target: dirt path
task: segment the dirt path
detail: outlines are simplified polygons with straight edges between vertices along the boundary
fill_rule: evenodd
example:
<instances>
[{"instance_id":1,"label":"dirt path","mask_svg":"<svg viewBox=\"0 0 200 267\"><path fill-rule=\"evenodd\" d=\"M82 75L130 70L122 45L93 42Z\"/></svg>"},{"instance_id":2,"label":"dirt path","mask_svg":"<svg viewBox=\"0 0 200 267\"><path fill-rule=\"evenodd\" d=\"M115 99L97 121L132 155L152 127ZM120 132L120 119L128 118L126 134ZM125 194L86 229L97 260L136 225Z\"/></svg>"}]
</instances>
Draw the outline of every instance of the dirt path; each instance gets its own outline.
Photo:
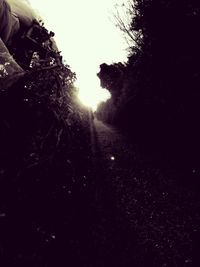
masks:
<instances>
[{"instance_id":1,"label":"dirt path","mask_svg":"<svg viewBox=\"0 0 200 267\"><path fill-rule=\"evenodd\" d=\"M96 206L99 206L98 214L99 220L95 228L94 233L99 231L99 237L104 238L104 248L110 246L112 249L108 258L114 266L194 266L194 258L192 255L194 251L194 237L199 232L198 225L199 220L198 209L199 204L191 192L177 186L170 177L165 177L161 170L155 168L145 164L139 157L135 151L134 148L118 130L102 123L95 118L92 139L95 146L93 152L96 156L95 162L96 166L96 179L97 201ZM101 260L105 260L104 254ZM110 266L103 264L103 261L101 266ZM115 253L114 258L111 253Z\"/></svg>"},{"instance_id":2,"label":"dirt path","mask_svg":"<svg viewBox=\"0 0 200 267\"><path fill-rule=\"evenodd\" d=\"M37 267L66 267L169 267L200 266L194 263L199 258L200 236L200 201L191 190L182 188L168 175L164 175L162 170L155 168L151 162L144 160L134 145L130 144L129 140L117 129L91 118L90 122L90 138L91 148L84 151L84 162L81 156L74 166L68 159L68 165L72 168L70 173L69 167L65 168L66 175L59 179L58 169L56 169L57 178L51 180L49 176L45 179L28 179L26 174L19 180L1 181L7 190L1 190L0 199L4 200L5 206L0 201L0 266L5 267ZM77 149L69 159L77 158Z\"/></svg>"}]
</instances>

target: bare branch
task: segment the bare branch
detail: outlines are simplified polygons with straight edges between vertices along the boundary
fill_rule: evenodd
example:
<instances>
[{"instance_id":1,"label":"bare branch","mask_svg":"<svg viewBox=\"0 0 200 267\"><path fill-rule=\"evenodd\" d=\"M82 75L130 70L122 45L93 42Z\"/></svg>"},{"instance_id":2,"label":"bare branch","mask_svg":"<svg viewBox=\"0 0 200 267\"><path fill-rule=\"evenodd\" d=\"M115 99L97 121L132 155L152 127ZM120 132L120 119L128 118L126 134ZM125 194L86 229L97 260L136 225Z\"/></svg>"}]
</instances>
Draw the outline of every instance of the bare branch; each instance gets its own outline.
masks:
<instances>
[{"instance_id":1,"label":"bare branch","mask_svg":"<svg viewBox=\"0 0 200 267\"><path fill-rule=\"evenodd\" d=\"M121 5L115 5L115 12L113 12L113 17L116 24L116 25L124 35L124 37L128 45L131 46L133 45L136 46L138 45L138 37L136 33L131 28L131 23L134 16L135 18L136 12L134 6L135 1L133 1L129 0L125 5L124 3Z\"/></svg>"}]
</instances>

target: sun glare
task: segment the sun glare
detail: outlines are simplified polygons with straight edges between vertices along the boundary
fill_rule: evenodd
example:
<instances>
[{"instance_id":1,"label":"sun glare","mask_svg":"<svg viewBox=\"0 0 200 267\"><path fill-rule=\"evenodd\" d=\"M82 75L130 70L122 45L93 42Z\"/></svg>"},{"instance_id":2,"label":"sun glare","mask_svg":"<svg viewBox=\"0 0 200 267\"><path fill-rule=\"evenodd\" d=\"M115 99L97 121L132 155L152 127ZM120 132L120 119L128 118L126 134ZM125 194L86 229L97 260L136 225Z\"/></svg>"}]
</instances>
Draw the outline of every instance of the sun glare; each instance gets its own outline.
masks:
<instances>
[{"instance_id":1,"label":"sun glare","mask_svg":"<svg viewBox=\"0 0 200 267\"><path fill-rule=\"evenodd\" d=\"M60 51L64 59L77 76L77 84L75 85L79 90L79 99L84 105L96 110L99 103L105 101L111 97L108 91L100 87L99 80L96 76L96 73L98 73L100 64L104 63L111 64L114 62L124 62L127 57L127 45L119 30L111 20L110 17L115 8L114 9L116 3L121 4L124 0L89 0L85 1L75 0L59 0L55 1L43 0L20 0L30 2L35 10L42 18L48 30L55 32L55 40Z\"/></svg>"},{"instance_id":2,"label":"sun glare","mask_svg":"<svg viewBox=\"0 0 200 267\"><path fill-rule=\"evenodd\" d=\"M95 111L100 103L103 102L104 102L110 98L111 96L108 90L103 89L99 87L100 88L93 89L89 88L87 89L83 87L79 87L79 89L78 96L81 103L86 106L90 108L92 108L93 111Z\"/></svg>"}]
</instances>

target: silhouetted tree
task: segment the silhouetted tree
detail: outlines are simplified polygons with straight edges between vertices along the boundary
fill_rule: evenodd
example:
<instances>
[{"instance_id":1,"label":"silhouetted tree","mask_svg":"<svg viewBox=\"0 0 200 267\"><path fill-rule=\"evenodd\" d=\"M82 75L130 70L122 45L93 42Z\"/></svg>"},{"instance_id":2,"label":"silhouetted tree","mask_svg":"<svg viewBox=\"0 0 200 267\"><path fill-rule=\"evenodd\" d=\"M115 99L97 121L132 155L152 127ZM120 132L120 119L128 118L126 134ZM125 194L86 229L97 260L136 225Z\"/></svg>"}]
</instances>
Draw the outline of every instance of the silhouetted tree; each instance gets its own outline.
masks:
<instances>
[{"instance_id":1,"label":"silhouetted tree","mask_svg":"<svg viewBox=\"0 0 200 267\"><path fill-rule=\"evenodd\" d=\"M123 31L135 38L130 50L128 60L123 69L123 77L119 83L112 71L115 65L105 66L100 72L101 84L107 88L113 96L113 100L104 105L104 114L108 104L109 109L114 111L115 122L126 128L126 130L137 136L141 140L157 147L173 148L177 147L177 151L183 151L183 143L185 151L184 155L191 153L194 155L197 149L190 149L199 146L198 136L199 132L197 122L200 115L200 93L199 89L200 81L200 70L199 66L200 58L200 40L198 37L198 29L200 22L200 6L197 0L190 1L186 0L182 1L165 0L161 1L151 0L132 0L128 6L128 13L131 18L131 22L127 25L124 25L121 20L118 20ZM113 92L117 91L117 102L115 101L116 97ZM102 113L100 118L104 119ZM111 105L115 106L111 109Z\"/></svg>"}]
</instances>

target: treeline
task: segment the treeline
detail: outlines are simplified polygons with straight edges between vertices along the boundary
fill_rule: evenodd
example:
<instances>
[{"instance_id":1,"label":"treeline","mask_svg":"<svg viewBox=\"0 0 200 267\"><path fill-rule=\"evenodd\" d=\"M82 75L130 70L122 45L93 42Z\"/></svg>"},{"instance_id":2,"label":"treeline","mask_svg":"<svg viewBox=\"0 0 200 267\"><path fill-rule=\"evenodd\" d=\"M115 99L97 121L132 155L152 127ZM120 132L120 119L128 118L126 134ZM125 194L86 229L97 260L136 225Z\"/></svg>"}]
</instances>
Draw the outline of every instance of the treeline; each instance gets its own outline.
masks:
<instances>
[{"instance_id":1,"label":"treeline","mask_svg":"<svg viewBox=\"0 0 200 267\"><path fill-rule=\"evenodd\" d=\"M198 161L197 153L200 147L199 137L200 133L199 127L200 109L200 40L199 36L200 14L200 6L198 1L194 0L165 0L161 1L153 0L135 0L129 2L129 12L132 16L131 22L128 26L128 30L134 38L134 44L130 49L130 53L126 64L118 63L110 65L102 64L98 75L101 81L102 86L108 89L112 95L112 99L100 105L97 115L102 120L119 125L128 132L135 141L140 142L150 148L155 150L164 151L172 157L181 159L195 165Z\"/></svg>"}]
</instances>

